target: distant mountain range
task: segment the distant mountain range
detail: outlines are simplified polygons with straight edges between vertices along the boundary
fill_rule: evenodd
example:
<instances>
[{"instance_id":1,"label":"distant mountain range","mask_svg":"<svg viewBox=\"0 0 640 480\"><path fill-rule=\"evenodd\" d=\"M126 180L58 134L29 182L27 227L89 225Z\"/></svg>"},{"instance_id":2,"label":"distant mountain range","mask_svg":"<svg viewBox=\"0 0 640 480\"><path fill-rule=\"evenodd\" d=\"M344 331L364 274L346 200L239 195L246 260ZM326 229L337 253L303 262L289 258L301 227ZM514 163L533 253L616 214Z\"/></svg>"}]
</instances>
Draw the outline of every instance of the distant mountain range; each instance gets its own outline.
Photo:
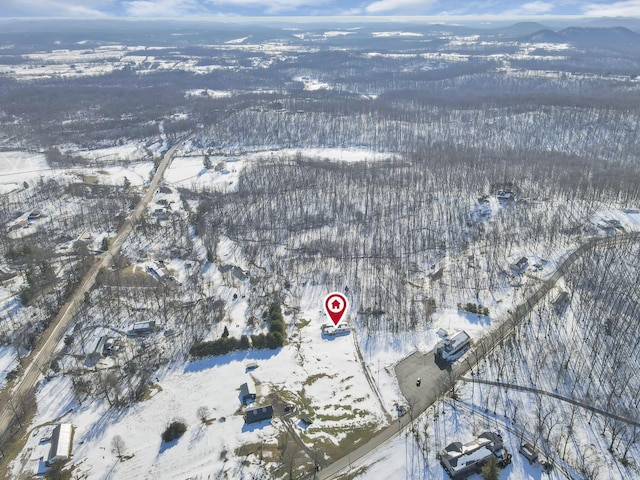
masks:
<instances>
[{"instance_id":1,"label":"distant mountain range","mask_svg":"<svg viewBox=\"0 0 640 480\"><path fill-rule=\"evenodd\" d=\"M559 31L555 31L545 28L525 36L520 39L523 41L553 43L568 43L580 48L602 48L630 54L640 55L640 34L624 27L597 28L591 27L569 27Z\"/></svg>"}]
</instances>

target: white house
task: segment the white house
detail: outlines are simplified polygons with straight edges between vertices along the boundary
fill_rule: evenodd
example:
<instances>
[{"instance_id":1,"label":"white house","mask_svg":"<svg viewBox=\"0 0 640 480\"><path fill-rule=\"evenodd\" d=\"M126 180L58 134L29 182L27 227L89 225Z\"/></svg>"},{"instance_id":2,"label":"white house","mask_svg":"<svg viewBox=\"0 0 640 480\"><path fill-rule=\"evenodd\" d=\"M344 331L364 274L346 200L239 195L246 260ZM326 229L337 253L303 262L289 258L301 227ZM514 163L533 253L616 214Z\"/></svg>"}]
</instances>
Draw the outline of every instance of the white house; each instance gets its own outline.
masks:
<instances>
[{"instance_id":1,"label":"white house","mask_svg":"<svg viewBox=\"0 0 640 480\"><path fill-rule=\"evenodd\" d=\"M447 334L441 335L442 339L441 341L437 343L435 350L435 356L449 362L453 362L464 354L471 346L471 337L464 331L460 331L450 336Z\"/></svg>"},{"instance_id":2,"label":"white house","mask_svg":"<svg viewBox=\"0 0 640 480\"><path fill-rule=\"evenodd\" d=\"M69 423L65 423L61 424L58 424L53 430L51 438L51 445L47 461L47 465L51 465L57 462L68 460L71 454L72 444L72 425Z\"/></svg>"}]
</instances>

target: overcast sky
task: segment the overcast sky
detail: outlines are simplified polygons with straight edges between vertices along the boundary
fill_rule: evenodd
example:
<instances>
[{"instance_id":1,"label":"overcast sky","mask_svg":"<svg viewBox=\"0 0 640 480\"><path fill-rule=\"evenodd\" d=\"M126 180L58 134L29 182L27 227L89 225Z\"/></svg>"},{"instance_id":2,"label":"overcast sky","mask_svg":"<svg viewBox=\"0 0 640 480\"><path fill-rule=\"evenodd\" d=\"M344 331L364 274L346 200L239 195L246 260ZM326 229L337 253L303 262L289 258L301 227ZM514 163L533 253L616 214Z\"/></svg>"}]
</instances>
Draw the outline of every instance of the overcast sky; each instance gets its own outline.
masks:
<instances>
[{"instance_id":1,"label":"overcast sky","mask_svg":"<svg viewBox=\"0 0 640 480\"><path fill-rule=\"evenodd\" d=\"M36 16L51 17L195 17L224 15L257 16L311 16L358 15L379 16L402 15L451 16L501 16L506 18L525 17L571 16L606 17L625 16L640 17L640 0L607 1L555 0L546 1L490 0L483 1L469 0L0 0L0 17L32 17Z\"/></svg>"}]
</instances>

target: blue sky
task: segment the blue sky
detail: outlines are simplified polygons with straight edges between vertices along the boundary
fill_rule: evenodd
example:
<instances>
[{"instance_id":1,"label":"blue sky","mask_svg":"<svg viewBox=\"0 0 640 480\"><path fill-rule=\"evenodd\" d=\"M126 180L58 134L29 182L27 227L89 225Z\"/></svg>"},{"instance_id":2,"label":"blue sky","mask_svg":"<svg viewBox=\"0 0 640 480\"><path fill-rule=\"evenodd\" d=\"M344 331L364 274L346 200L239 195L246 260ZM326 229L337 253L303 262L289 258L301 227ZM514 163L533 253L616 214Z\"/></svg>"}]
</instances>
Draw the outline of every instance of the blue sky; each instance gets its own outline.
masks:
<instances>
[{"instance_id":1,"label":"blue sky","mask_svg":"<svg viewBox=\"0 0 640 480\"><path fill-rule=\"evenodd\" d=\"M622 16L640 17L640 0L607 1L603 0L582 1L576 0L537 0L529 1L507 0L353 0L0 0L0 17L33 17L38 16L51 17L170 17L196 17L225 15L232 16L362 16L420 15L440 17L479 16L513 18L547 18L551 16L568 16L607 17Z\"/></svg>"}]
</instances>

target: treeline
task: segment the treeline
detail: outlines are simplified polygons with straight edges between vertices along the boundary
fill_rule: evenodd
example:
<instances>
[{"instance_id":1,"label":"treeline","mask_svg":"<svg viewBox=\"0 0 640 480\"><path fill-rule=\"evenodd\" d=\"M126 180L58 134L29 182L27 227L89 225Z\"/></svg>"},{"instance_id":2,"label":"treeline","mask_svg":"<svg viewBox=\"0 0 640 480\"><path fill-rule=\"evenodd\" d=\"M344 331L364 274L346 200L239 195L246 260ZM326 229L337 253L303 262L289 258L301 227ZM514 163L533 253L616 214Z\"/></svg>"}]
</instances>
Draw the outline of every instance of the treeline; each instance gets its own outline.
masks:
<instances>
[{"instance_id":1,"label":"treeline","mask_svg":"<svg viewBox=\"0 0 640 480\"><path fill-rule=\"evenodd\" d=\"M491 315L488 307L484 307L471 302L465 303L467 304L458 303L457 308L460 310L479 315L487 316Z\"/></svg>"},{"instance_id":2,"label":"treeline","mask_svg":"<svg viewBox=\"0 0 640 480\"><path fill-rule=\"evenodd\" d=\"M230 336L226 327L220 339L195 343L191 348L189 353L194 357L199 358L226 354L238 350L247 350L251 348L260 349L276 349L285 345L286 341L286 327L280 303L274 302L269 307L263 314L263 319L269 323L269 332L265 334L261 334L251 335L250 340L247 335L243 335L238 339Z\"/></svg>"}]
</instances>

